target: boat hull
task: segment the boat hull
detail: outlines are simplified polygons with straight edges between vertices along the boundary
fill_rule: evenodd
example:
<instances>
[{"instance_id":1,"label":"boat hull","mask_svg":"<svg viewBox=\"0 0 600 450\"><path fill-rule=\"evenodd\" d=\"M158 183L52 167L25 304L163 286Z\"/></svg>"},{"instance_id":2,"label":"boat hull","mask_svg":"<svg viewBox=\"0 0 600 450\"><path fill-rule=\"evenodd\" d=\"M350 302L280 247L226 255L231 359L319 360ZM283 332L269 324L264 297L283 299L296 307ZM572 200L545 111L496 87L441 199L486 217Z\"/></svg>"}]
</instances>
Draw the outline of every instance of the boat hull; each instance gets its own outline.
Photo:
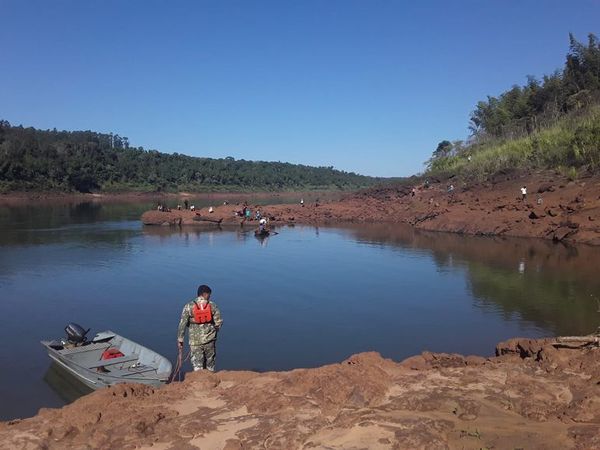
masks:
<instances>
[{"instance_id":1,"label":"boat hull","mask_svg":"<svg viewBox=\"0 0 600 450\"><path fill-rule=\"evenodd\" d=\"M87 386L93 390L121 383L140 383L155 386L160 386L168 382L172 367L171 362L157 353L112 332L103 332L113 337L97 342L93 341L80 346L68 347L62 346L53 341L45 341L41 342L52 360ZM113 359L104 359L103 353L110 348L120 350L124 355Z\"/></svg>"}]
</instances>

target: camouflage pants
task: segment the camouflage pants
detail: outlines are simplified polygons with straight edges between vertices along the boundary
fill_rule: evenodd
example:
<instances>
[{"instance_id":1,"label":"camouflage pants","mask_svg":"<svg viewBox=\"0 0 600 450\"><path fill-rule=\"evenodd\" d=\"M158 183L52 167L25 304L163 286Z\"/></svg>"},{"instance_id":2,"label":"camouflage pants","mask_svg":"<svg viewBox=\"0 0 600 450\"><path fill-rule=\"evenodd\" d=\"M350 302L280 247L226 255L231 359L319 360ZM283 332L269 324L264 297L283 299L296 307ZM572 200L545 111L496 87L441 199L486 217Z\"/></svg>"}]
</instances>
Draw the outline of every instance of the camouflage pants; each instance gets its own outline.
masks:
<instances>
[{"instance_id":1,"label":"camouflage pants","mask_svg":"<svg viewBox=\"0 0 600 450\"><path fill-rule=\"evenodd\" d=\"M216 340L214 340L205 344L197 345L190 345L191 353L191 361L194 371L202 370L204 369L215 372L216 352Z\"/></svg>"}]
</instances>

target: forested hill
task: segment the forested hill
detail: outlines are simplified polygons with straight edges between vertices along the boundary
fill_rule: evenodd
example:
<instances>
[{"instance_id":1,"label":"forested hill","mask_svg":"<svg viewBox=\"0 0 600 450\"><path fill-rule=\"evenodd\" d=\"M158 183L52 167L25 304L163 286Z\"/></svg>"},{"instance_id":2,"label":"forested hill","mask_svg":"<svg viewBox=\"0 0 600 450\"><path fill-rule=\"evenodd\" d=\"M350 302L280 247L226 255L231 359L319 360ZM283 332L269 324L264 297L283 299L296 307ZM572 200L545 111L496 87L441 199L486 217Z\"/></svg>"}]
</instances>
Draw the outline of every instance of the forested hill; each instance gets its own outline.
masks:
<instances>
[{"instance_id":1,"label":"forested hill","mask_svg":"<svg viewBox=\"0 0 600 450\"><path fill-rule=\"evenodd\" d=\"M117 135L96 133L91 131L73 131L41 130L10 125L8 121L0 121L0 192L32 190L39 191L87 192L132 191L190 191L241 190L330 189L349 189L369 186L383 180L337 170L332 167L317 167L277 162L260 162L236 160L230 157L222 159L201 158L130 147L128 139Z\"/></svg>"},{"instance_id":2,"label":"forested hill","mask_svg":"<svg viewBox=\"0 0 600 450\"><path fill-rule=\"evenodd\" d=\"M489 96L475 106L470 118L471 137L465 142L460 140L452 142L445 140L439 143L428 163L428 174L463 175L483 179L501 171L520 169L543 169L548 168L562 171L574 178L582 171L600 172L600 42L594 34L590 34L586 43L579 42L570 34L569 49L562 69L538 79L530 76L524 86L515 85L498 96Z\"/></svg>"}]
</instances>

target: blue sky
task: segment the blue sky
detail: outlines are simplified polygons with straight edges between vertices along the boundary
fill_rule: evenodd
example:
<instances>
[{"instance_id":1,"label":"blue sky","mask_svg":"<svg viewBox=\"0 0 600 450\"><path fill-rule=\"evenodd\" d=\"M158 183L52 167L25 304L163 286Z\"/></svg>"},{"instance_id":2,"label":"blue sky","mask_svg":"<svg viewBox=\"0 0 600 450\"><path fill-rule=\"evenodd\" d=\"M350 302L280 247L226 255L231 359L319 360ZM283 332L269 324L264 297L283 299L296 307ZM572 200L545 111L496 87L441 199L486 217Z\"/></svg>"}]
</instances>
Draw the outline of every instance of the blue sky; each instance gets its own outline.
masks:
<instances>
[{"instance_id":1,"label":"blue sky","mask_svg":"<svg viewBox=\"0 0 600 450\"><path fill-rule=\"evenodd\" d=\"M524 82L528 74L539 76L562 67L568 47L568 32L585 41L588 32L600 33L600 0L561 1L557 0L386 1L372 0L235 1L67 0L46 1L0 0L0 117L13 123L41 128L88 129L128 136L132 145L200 156L282 161L329 166L376 176L402 176L418 172L439 141L466 138L469 114L478 100Z\"/></svg>"}]
</instances>

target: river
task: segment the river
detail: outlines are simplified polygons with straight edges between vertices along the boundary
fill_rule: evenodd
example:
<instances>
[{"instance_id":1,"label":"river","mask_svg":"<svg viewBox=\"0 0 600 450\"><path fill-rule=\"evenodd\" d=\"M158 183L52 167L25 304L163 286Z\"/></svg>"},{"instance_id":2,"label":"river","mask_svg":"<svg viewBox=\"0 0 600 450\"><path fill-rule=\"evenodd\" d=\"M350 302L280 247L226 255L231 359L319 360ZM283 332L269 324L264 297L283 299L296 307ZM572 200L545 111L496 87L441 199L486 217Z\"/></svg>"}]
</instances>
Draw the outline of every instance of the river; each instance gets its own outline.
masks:
<instances>
[{"instance_id":1,"label":"river","mask_svg":"<svg viewBox=\"0 0 600 450\"><path fill-rule=\"evenodd\" d=\"M171 229L143 227L137 218L151 204L115 203L58 204L0 207L0 365L0 419L31 416L41 407L57 407L81 394L51 364L38 341L62 337L65 324L75 321L93 332L110 328L173 359L176 353L176 329L183 304L192 298L199 284L210 284L225 321L218 343L218 369L280 370L338 362L355 353L374 350L396 361L425 350L492 356L496 342L515 336L533 337L590 333L599 326L600 252L592 247L572 247L536 240L469 237L450 234L418 232L405 226L379 225L324 227L299 226L279 228L279 234L260 242L252 234L228 230Z\"/></svg>"}]
</instances>

